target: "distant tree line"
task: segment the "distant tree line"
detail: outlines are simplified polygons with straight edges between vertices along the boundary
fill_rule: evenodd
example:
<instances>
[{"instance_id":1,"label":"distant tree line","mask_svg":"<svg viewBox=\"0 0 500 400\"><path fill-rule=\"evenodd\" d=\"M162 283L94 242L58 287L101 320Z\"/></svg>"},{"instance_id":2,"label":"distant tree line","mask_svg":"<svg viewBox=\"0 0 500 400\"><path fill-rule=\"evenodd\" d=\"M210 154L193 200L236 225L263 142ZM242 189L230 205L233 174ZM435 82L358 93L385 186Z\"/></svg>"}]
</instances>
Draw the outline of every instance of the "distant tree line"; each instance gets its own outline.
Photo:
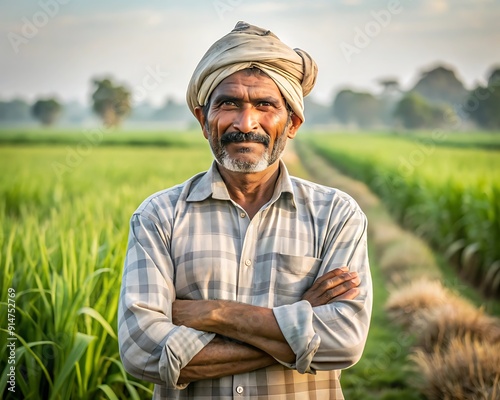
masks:
<instances>
[{"instance_id":1,"label":"distant tree line","mask_svg":"<svg viewBox=\"0 0 500 400\"><path fill-rule=\"evenodd\" d=\"M467 105L469 106L472 118L482 127L488 129L498 129L500 126L500 68L493 70L490 76L486 87L478 86L469 96Z\"/></svg>"},{"instance_id":2,"label":"distant tree line","mask_svg":"<svg viewBox=\"0 0 500 400\"><path fill-rule=\"evenodd\" d=\"M425 129L451 126L449 121L457 117L484 129L500 129L500 67L492 68L485 86L480 85L469 91L465 87L452 68L440 65L421 73L417 83L409 90L403 91L396 79L388 78L379 80L382 91L378 94L357 91L347 88L339 91L330 105L322 105L306 97L306 119L309 124L338 124L365 129L369 128L386 127L413 129ZM125 86L117 83L110 78L92 79L93 91L91 98L92 110L107 127L117 127L127 118L137 121L189 121L193 119L186 105L168 98L163 106L156 108L147 103L133 104L132 92ZM62 104L55 98L38 98L32 105L21 99L14 99L10 101L0 101L0 123L4 122L27 121L35 119L44 125L52 125L63 117L69 122L78 123L90 115L90 111L75 103Z\"/></svg>"},{"instance_id":3,"label":"distant tree line","mask_svg":"<svg viewBox=\"0 0 500 400\"><path fill-rule=\"evenodd\" d=\"M126 118L139 122L154 121L176 123L185 123L193 118L186 104L182 102L178 102L168 97L163 106L155 107L146 102L133 105L132 93L126 86L116 83L110 78L92 79L93 90L90 109L77 102L69 102L64 104L54 97L40 98L31 104L23 99L13 99L9 101L0 101L0 124L39 122L46 127L61 121L71 124L79 124L86 119L96 115L106 127L119 127Z\"/></svg>"},{"instance_id":4,"label":"distant tree line","mask_svg":"<svg viewBox=\"0 0 500 400\"><path fill-rule=\"evenodd\" d=\"M490 129L500 129L500 68L492 68L486 87L478 86L469 92L452 69L442 66L438 66L430 70L423 72L414 87L406 92L400 89L397 80L389 79L379 81L383 88L381 95L364 92L357 92L350 89L345 89L338 92L332 104L333 114L341 124L352 125L363 128L383 126L403 127L407 129L439 128L449 126L451 120L458 117L476 124L479 128Z\"/></svg>"}]
</instances>

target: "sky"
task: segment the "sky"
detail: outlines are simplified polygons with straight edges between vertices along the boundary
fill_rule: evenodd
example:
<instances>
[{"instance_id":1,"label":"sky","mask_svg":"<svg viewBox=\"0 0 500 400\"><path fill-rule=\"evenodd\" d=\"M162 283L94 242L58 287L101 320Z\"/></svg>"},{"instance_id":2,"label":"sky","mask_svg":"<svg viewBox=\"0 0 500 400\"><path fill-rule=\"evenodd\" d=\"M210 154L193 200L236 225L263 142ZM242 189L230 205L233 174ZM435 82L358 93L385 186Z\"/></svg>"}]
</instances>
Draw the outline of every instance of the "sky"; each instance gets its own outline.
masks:
<instances>
[{"instance_id":1,"label":"sky","mask_svg":"<svg viewBox=\"0 0 500 400\"><path fill-rule=\"evenodd\" d=\"M41 97L55 97L62 101L77 101L88 105L93 90L92 79L110 77L132 89L134 103L147 101L156 106L163 104L167 98L184 101L187 84L198 62L212 43L232 30L237 21L242 20L270 30L289 46L307 51L317 62L319 69L317 84L310 96L315 100L327 104L339 90L346 88L376 92L380 90L379 79L396 78L404 89L412 88L421 73L439 64L455 68L458 76L468 88L485 82L493 66L500 66L500 0L329 0L297 0L275 1L247 0L148 0L50 0L28 1L0 0L0 101L18 97L31 101Z\"/></svg>"}]
</instances>

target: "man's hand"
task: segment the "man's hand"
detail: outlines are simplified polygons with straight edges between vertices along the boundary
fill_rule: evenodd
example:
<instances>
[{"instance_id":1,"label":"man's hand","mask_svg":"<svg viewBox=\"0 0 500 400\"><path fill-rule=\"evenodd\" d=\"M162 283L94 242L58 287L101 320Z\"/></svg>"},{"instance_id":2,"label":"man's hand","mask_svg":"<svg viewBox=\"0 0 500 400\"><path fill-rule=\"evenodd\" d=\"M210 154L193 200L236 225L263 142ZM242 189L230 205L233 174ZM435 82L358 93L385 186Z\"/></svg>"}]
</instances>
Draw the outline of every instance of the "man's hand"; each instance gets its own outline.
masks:
<instances>
[{"instance_id":1,"label":"man's hand","mask_svg":"<svg viewBox=\"0 0 500 400\"><path fill-rule=\"evenodd\" d=\"M360 280L356 272L348 272L348 267L341 267L328 272L322 276L306 291L302 297L302 300L308 300L313 307L327 304L334 301L345 300L353 300L359 293L359 289L356 288L360 285Z\"/></svg>"},{"instance_id":2,"label":"man's hand","mask_svg":"<svg viewBox=\"0 0 500 400\"><path fill-rule=\"evenodd\" d=\"M213 332L219 335L196 356L191 361L181 372L179 383L186 383L201 379L214 378L251 371L276 363L276 358L293 364L296 357L286 341L276 321L271 309L222 300L175 300L172 305L172 316L174 325L184 325L196 329ZM348 272L347 266L330 271L319 278L302 296L302 300L308 300L313 307L340 300L353 299L360 293L357 287L361 283L356 272ZM231 341L226 338L231 338L240 342Z\"/></svg>"},{"instance_id":3,"label":"man's hand","mask_svg":"<svg viewBox=\"0 0 500 400\"><path fill-rule=\"evenodd\" d=\"M360 280L356 272L349 272L347 267L337 268L324 274L305 292L301 299L306 300L314 307L341 300L351 300L357 297L359 290ZM177 300L172 304L173 323L176 325L185 325L196 329L212 331L205 325L207 320L212 320L212 312L234 305L234 303L214 300ZM217 333L224 334L223 332L213 331Z\"/></svg>"}]
</instances>

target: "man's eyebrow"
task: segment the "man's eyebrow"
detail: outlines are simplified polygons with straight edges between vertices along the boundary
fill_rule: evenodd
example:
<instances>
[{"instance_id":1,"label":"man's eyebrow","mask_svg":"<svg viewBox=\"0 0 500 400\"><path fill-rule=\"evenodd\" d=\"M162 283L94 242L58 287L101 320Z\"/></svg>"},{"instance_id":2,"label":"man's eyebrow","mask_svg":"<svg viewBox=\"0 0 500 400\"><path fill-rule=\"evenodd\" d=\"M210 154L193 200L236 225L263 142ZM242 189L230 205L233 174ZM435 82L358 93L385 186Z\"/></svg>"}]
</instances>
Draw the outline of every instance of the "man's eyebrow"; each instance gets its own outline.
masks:
<instances>
[{"instance_id":1,"label":"man's eyebrow","mask_svg":"<svg viewBox=\"0 0 500 400\"><path fill-rule=\"evenodd\" d=\"M226 101L236 102L241 101L241 98L234 96L224 94L220 94L215 97L213 101L213 104L219 104Z\"/></svg>"},{"instance_id":2,"label":"man's eyebrow","mask_svg":"<svg viewBox=\"0 0 500 400\"><path fill-rule=\"evenodd\" d=\"M266 102L270 103L274 105L278 105L280 103L280 99L276 97L272 96L266 96L264 97L256 98L252 100L253 103L257 103Z\"/></svg>"},{"instance_id":3,"label":"man's eyebrow","mask_svg":"<svg viewBox=\"0 0 500 400\"><path fill-rule=\"evenodd\" d=\"M219 94L214 99L212 103L217 105L227 101L233 102L237 103L242 101L241 97L225 94ZM266 102L270 103L275 106L276 106L280 103L280 99L274 96L263 96L265 97L261 97L255 98L251 100L253 104L257 104L259 103Z\"/></svg>"}]
</instances>

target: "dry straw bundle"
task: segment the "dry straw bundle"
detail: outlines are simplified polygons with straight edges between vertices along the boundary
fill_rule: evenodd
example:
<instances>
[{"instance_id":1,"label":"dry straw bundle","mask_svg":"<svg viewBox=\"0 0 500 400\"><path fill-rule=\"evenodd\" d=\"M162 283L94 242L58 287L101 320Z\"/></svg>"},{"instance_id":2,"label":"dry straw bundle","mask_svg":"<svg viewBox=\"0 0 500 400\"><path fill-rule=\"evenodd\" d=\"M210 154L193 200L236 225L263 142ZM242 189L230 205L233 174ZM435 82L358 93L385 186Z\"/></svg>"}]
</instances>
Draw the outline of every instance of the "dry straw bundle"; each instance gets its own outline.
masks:
<instances>
[{"instance_id":1,"label":"dry straw bundle","mask_svg":"<svg viewBox=\"0 0 500 400\"><path fill-rule=\"evenodd\" d=\"M456 337L451 340L446 351L434 351L429 353L422 349L418 349L411 357L419 369L419 378L416 383L422 393L430 400L495 400L500 398L500 343L494 344L471 338L467 335L463 337Z\"/></svg>"},{"instance_id":2,"label":"dry straw bundle","mask_svg":"<svg viewBox=\"0 0 500 400\"><path fill-rule=\"evenodd\" d=\"M392 283L391 293L385 307L390 319L412 333L416 342L414 352L409 356L416 369L415 385L429 400L500 400L500 320L487 315L460 296L443 286L440 277L440 273L431 251L421 240L406 232L398 233L398 229L385 229L381 232L374 228L373 236L382 247L380 254L380 267Z\"/></svg>"},{"instance_id":3,"label":"dry straw bundle","mask_svg":"<svg viewBox=\"0 0 500 400\"><path fill-rule=\"evenodd\" d=\"M495 400L500 398L500 320L487 315L482 311L444 287L439 281L421 279L394 290L386 303L386 309L391 319L413 333L416 338L416 346L411 358L417 368L416 375L420 377L415 383L419 390L430 400L454 399Z\"/></svg>"},{"instance_id":4,"label":"dry straw bundle","mask_svg":"<svg viewBox=\"0 0 500 400\"><path fill-rule=\"evenodd\" d=\"M427 314L420 314L414 324L415 327L421 326L421 329L416 329L419 333L418 342L418 346L425 351L429 352L438 351L443 351L448 348L451 342L456 338L461 338L468 337L472 340L489 344L500 344L500 321L496 318L491 317L487 315L481 310L475 308L461 299L457 299L456 303L452 303Z\"/></svg>"},{"instance_id":5,"label":"dry straw bundle","mask_svg":"<svg viewBox=\"0 0 500 400\"><path fill-rule=\"evenodd\" d=\"M391 293L385 307L390 319L406 328L410 328L415 321L418 315L429 313L438 308L448 304L450 296L448 291L442 285L439 281L423 279L420 279L403 286Z\"/></svg>"}]
</instances>

